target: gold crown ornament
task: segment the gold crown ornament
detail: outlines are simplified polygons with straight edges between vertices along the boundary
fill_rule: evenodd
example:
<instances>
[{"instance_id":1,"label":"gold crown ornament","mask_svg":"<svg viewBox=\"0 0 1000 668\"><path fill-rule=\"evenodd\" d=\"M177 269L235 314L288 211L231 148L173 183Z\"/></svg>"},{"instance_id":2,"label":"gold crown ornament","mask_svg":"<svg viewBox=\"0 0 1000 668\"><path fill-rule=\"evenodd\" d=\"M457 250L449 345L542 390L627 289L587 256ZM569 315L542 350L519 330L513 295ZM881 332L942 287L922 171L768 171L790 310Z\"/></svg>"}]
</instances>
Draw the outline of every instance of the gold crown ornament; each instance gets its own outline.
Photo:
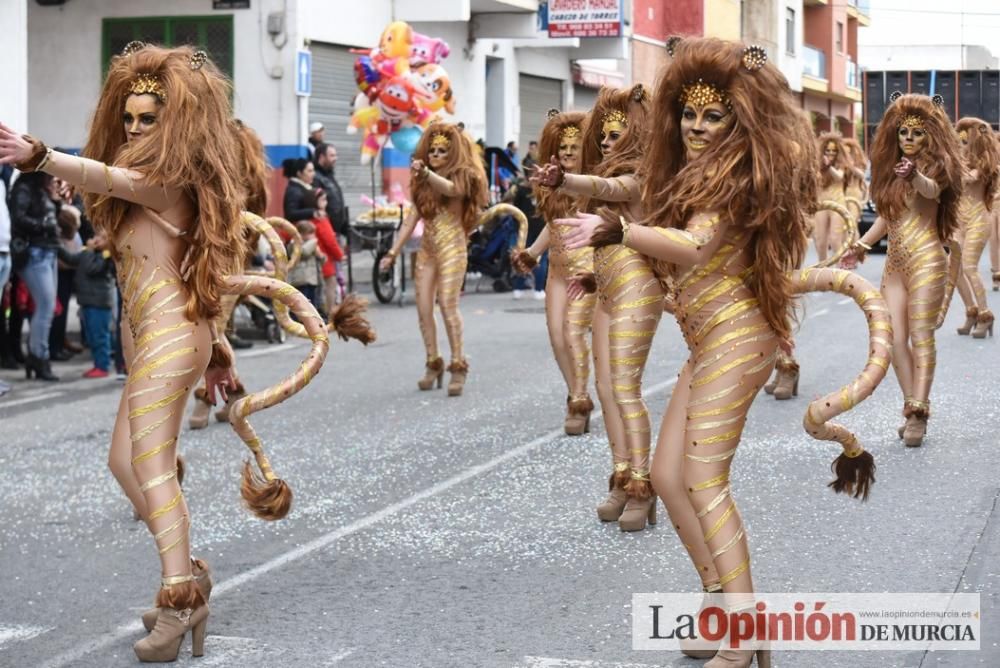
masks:
<instances>
[{"instance_id":1,"label":"gold crown ornament","mask_svg":"<svg viewBox=\"0 0 1000 668\"><path fill-rule=\"evenodd\" d=\"M906 128L914 130L924 128L924 121L921 116L910 114L905 117L900 124L900 128Z\"/></svg>"},{"instance_id":2,"label":"gold crown ornament","mask_svg":"<svg viewBox=\"0 0 1000 668\"><path fill-rule=\"evenodd\" d=\"M578 140L581 136L581 131L578 125L567 125L560 132L560 142L566 142Z\"/></svg>"},{"instance_id":3,"label":"gold crown ornament","mask_svg":"<svg viewBox=\"0 0 1000 668\"><path fill-rule=\"evenodd\" d=\"M960 140L964 142L968 141L968 132L965 130L961 130L958 134Z\"/></svg>"},{"instance_id":4,"label":"gold crown ornament","mask_svg":"<svg viewBox=\"0 0 1000 668\"><path fill-rule=\"evenodd\" d=\"M435 133L431 140L430 148L432 149L437 148L446 150L450 149L451 143L449 138L444 133Z\"/></svg>"},{"instance_id":5,"label":"gold crown ornament","mask_svg":"<svg viewBox=\"0 0 1000 668\"><path fill-rule=\"evenodd\" d=\"M721 103L730 109L731 105L728 95L713 84L704 82L701 78L698 81L684 86L680 97L680 101L682 105L690 104L694 106L704 106L711 103Z\"/></svg>"},{"instance_id":6,"label":"gold crown ornament","mask_svg":"<svg viewBox=\"0 0 1000 668\"><path fill-rule=\"evenodd\" d=\"M164 88L158 77L152 74L142 73L135 78L130 85L128 92L135 95L149 94L153 94L162 102L166 102L167 96Z\"/></svg>"},{"instance_id":7,"label":"gold crown ornament","mask_svg":"<svg viewBox=\"0 0 1000 668\"><path fill-rule=\"evenodd\" d=\"M624 112L618 109L613 109L602 116L602 125L606 128L608 132L617 130L618 131L624 131L628 126L628 122L627 117Z\"/></svg>"}]
</instances>

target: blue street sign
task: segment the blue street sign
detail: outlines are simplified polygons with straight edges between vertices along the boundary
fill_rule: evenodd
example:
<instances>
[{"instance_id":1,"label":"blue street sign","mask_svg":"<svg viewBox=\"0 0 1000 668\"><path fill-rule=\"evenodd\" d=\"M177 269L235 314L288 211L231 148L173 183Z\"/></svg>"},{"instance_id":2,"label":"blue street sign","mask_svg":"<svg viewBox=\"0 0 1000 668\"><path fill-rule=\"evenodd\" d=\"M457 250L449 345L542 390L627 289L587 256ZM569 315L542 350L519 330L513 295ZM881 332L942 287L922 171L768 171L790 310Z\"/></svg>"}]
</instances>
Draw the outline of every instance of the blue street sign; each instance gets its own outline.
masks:
<instances>
[{"instance_id":1,"label":"blue street sign","mask_svg":"<svg viewBox=\"0 0 1000 668\"><path fill-rule=\"evenodd\" d=\"M295 79L296 83L296 95L301 96L311 96L311 67L312 63L311 52L302 50L297 51Z\"/></svg>"}]
</instances>

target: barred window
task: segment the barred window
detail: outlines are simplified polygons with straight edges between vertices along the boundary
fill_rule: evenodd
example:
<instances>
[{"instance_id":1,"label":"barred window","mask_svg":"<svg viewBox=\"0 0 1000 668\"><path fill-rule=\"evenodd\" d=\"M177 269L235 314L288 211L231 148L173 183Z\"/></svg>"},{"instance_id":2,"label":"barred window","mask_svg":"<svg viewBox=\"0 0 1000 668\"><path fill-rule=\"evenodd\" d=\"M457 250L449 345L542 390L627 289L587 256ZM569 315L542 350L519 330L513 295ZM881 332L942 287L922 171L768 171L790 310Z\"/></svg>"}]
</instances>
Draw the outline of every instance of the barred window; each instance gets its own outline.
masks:
<instances>
[{"instance_id":1,"label":"barred window","mask_svg":"<svg viewBox=\"0 0 1000 668\"><path fill-rule=\"evenodd\" d=\"M120 53L126 44L134 40L171 47L189 45L202 49L207 52L219 69L232 79L234 67L233 20L231 15L214 16L185 16L146 18L107 18L103 20L102 43L102 73L106 73L111 57Z\"/></svg>"}]
</instances>

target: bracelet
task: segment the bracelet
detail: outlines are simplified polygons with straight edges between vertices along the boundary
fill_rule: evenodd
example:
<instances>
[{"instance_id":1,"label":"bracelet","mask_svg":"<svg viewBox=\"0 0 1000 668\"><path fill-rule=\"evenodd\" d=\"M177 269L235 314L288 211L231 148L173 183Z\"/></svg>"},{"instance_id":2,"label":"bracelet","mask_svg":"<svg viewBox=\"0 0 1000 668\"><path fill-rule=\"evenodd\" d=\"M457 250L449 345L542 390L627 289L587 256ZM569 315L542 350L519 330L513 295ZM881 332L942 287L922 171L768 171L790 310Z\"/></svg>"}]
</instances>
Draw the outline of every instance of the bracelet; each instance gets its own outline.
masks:
<instances>
[{"instance_id":1,"label":"bracelet","mask_svg":"<svg viewBox=\"0 0 1000 668\"><path fill-rule=\"evenodd\" d=\"M47 164L51 158L54 149L46 147L45 154L43 158L39 164L35 167L34 171L42 171Z\"/></svg>"},{"instance_id":2,"label":"bracelet","mask_svg":"<svg viewBox=\"0 0 1000 668\"><path fill-rule=\"evenodd\" d=\"M629 232L630 224L623 216L619 216L622 232L622 244L627 245L628 234Z\"/></svg>"},{"instance_id":3,"label":"bracelet","mask_svg":"<svg viewBox=\"0 0 1000 668\"><path fill-rule=\"evenodd\" d=\"M391 249L386 253L386 257L390 257L389 258L394 260L397 256L397 252L395 250Z\"/></svg>"},{"instance_id":4,"label":"bracelet","mask_svg":"<svg viewBox=\"0 0 1000 668\"><path fill-rule=\"evenodd\" d=\"M865 243L859 239L855 241L855 245L860 247L864 249L866 251L870 251L872 250L872 246L868 244Z\"/></svg>"},{"instance_id":5,"label":"bracelet","mask_svg":"<svg viewBox=\"0 0 1000 668\"><path fill-rule=\"evenodd\" d=\"M32 153L27 160L13 165L20 171L26 173L37 171L47 162L51 155L52 149L48 148L44 143L30 135L22 135L22 137L32 145Z\"/></svg>"},{"instance_id":6,"label":"bracelet","mask_svg":"<svg viewBox=\"0 0 1000 668\"><path fill-rule=\"evenodd\" d=\"M431 171L429 167L425 165L422 169L421 172L421 176L425 177L426 179L429 175L430 171Z\"/></svg>"}]
</instances>

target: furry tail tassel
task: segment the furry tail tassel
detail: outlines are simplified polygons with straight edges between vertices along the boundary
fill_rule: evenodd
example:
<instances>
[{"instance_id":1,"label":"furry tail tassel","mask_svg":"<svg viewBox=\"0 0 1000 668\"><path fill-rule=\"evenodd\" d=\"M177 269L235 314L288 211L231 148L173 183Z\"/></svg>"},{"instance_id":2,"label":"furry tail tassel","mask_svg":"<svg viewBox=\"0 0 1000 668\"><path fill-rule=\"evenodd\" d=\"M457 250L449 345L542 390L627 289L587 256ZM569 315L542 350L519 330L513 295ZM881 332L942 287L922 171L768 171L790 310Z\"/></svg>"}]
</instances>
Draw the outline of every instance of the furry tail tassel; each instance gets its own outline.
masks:
<instances>
[{"instance_id":1,"label":"furry tail tassel","mask_svg":"<svg viewBox=\"0 0 1000 668\"><path fill-rule=\"evenodd\" d=\"M342 340L346 341L352 338L366 345L376 340L376 334L368 321L365 317L368 301L354 294L348 294L340 304L333 307L329 314L328 326L331 332L337 334Z\"/></svg>"},{"instance_id":2,"label":"furry tail tassel","mask_svg":"<svg viewBox=\"0 0 1000 668\"><path fill-rule=\"evenodd\" d=\"M875 482L876 465L873 456L870 452L864 451L857 456L849 457L846 452L838 456L831 465L831 469L837 478L827 485L836 493L844 493L854 498L858 498L864 501L868 499L871 487Z\"/></svg>"}]
</instances>

